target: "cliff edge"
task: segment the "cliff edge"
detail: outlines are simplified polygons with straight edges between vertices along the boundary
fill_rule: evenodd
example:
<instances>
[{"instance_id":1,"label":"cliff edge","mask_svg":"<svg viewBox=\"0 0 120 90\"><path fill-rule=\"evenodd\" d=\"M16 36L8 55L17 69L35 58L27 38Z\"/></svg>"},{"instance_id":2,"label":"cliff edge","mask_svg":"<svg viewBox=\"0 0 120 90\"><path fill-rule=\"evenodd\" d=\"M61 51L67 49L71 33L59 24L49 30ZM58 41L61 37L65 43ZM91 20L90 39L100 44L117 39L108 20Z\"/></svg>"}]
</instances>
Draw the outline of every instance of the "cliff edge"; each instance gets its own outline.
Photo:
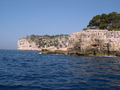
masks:
<instances>
[{"instance_id":1,"label":"cliff edge","mask_svg":"<svg viewBox=\"0 0 120 90\"><path fill-rule=\"evenodd\" d=\"M43 51L43 53L54 53L62 52L68 54L72 52L72 53L76 54L97 55L119 55L120 49L120 31L113 31L103 30L91 29L87 29L82 31L73 33L68 35L64 35L48 36L49 35L42 36L38 36L34 35L23 38L19 40L18 41L18 49L21 50L39 50Z\"/></svg>"},{"instance_id":2,"label":"cliff edge","mask_svg":"<svg viewBox=\"0 0 120 90\"><path fill-rule=\"evenodd\" d=\"M18 40L18 49L21 50L35 50L48 49L55 50L59 49L66 50L67 46L68 48L69 40L69 35L56 35L52 36L46 35L42 36L34 35L30 35L32 36L28 36L24 38Z\"/></svg>"}]
</instances>

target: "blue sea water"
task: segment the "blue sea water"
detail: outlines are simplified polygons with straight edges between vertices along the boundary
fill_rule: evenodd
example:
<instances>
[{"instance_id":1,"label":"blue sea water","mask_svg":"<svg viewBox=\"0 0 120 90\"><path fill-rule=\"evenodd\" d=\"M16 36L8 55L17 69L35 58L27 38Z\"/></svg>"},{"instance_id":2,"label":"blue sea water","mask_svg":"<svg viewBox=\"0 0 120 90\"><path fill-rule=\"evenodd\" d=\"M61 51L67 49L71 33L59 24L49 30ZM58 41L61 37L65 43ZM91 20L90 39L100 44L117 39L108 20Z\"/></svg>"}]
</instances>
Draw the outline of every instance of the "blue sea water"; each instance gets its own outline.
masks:
<instances>
[{"instance_id":1,"label":"blue sea water","mask_svg":"<svg viewBox=\"0 0 120 90\"><path fill-rule=\"evenodd\" d=\"M120 88L120 57L105 57L85 56L75 56L65 55L45 54L40 54L39 55L37 51L27 51L9 50L0 50L0 90L119 90Z\"/></svg>"}]
</instances>

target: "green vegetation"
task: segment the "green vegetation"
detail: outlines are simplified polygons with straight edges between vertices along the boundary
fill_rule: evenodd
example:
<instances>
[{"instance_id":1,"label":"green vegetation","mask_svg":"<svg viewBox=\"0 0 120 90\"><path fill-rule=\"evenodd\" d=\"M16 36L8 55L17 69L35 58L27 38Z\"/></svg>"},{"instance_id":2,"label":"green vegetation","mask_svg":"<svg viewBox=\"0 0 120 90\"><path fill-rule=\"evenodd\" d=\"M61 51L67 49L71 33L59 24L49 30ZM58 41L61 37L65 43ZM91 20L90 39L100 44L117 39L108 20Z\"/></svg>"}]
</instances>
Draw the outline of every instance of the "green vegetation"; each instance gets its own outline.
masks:
<instances>
[{"instance_id":1,"label":"green vegetation","mask_svg":"<svg viewBox=\"0 0 120 90\"><path fill-rule=\"evenodd\" d=\"M26 39L30 42L35 42L39 49L40 48L44 48L40 51L43 53L57 54L61 54L78 55L86 55L90 56L88 55L104 56L120 56L120 52L116 51L110 51L110 44L108 43L104 44L103 40L96 39L95 38L94 43L96 43L90 46L85 49L82 48L82 45L85 45L81 43L82 38L78 38L78 42L74 43L74 41L69 40L69 35L65 35L61 34L62 35L55 35L49 36L51 35L45 35L41 36L39 35L35 35L27 36ZM111 12L113 13L105 14L97 15L92 18L92 20L90 20L89 24L86 29L85 27L83 30L87 30L89 28L99 29L116 30L120 30L120 13L115 12ZM70 48L67 47L70 46L67 44L73 44L73 46L74 47ZM66 51L62 50L59 49L61 48L68 48L67 50ZM55 48L55 50L53 49L54 50L50 49L47 49L48 47ZM102 45L103 43L104 45L104 46Z\"/></svg>"},{"instance_id":2,"label":"green vegetation","mask_svg":"<svg viewBox=\"0 0 120 90\"><path fill-rule=\"evenodd\" d=\"M92 20L90 20L89 25L87 27L91 28L100 29L115 30L120 30L120 13L114 12L107 14L97 15L92 18Z\"/></svg>"},{"instance_id":3,"label":"green vegetation","mask_svg":"<svg viewBox=\"0 0 120 90\"><path fill-rule=\"evenodd\" d=\"M68 35L60 34L62 35L51 35L53 36L47 35L42 35L44 36L39 35L35 35L27 36L26 39L30 42L35 42L36 44L39 48L43 48L53 46L57 48L64 47L66 47L66 43L68 42Z\"/></svg>"}]
</instances>

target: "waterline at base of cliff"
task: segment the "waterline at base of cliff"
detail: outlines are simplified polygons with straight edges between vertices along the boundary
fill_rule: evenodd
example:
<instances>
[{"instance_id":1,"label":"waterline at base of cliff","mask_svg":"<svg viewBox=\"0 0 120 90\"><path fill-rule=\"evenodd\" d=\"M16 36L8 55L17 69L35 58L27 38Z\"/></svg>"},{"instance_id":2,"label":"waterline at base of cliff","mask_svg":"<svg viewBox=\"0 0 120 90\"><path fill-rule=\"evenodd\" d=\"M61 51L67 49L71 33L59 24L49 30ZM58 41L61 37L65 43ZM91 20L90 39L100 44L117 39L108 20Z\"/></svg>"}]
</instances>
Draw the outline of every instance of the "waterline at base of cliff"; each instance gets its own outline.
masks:
<instances>
[{"instance_id":1,"label":"waterline at base of cliff","mask_svg":"<svg viewBox=\"0 0 120 90\"><path fill-rule=\"evenodd\" d=\"M11 50L0 50L0 90L90 90L103 90L101 89L108 90L119 90L120 88L120 61L120 57L107 57L81 56L67 55L63 55L57 54L59 55L51 54L38 54L38 51L29 51Z\"/></svg>"},{"instance_id":2,"label":"waterline at base of cliff","mask_svg":"<svg viewBox=\"0 0 120 90\"><path fill-rule=\"evenodd\" d=\"M105 56L120 56L120 31L111 31L107 30L93 29L89 29L78 32L72 33L68 35L57 35L53 36L45 35L41 36L33 35L23 38L19 40L18 41L18 49L21 50L41 50L43 54L44 53L50 53L63 54L78 55L76 54L84 55L88 55Z\"/></svg>"},{"instance_id":3,"label":"waterline at base of cliff","mask_svg":"<svg viewBox=\"0 0 120 90\"><path fill-rule=\"evenodd\" d=\"M77 50L63 50L65 51L61 50L51 50L47 49L43 49L39 52L42 54L60 54L71 55L84 56L120 56L120 52L112 51L111 52L105 51L91 51L93 50L89 51L84 51L84 52Z\"/></svg>"}]
</instances>

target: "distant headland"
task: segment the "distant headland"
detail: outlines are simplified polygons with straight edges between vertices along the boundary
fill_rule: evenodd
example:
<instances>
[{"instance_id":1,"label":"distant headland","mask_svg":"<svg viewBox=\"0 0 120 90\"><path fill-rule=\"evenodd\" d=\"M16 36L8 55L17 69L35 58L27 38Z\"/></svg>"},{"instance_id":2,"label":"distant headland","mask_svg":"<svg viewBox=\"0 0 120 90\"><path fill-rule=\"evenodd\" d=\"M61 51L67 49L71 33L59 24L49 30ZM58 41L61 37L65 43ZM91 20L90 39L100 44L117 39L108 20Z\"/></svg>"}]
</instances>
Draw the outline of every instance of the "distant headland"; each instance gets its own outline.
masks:
<instances>
[{"instance_id":1,"label":"distant headland","mask_svg":"<svg viewBox=\"0 0 120 90\"><path fill-rule=\"evenodd\" d=\"M94 16L92 20L90 21L88 26L81 31L79 32L72 33L68 35L53 35L55 36L43 35L44 36L34 35L28 36L24 38L18 40L18 49L21 50L38 50L42 52L40 53L48 53L63 54L80 55L88 55L105 56L120 56L120 19L120 14L115 12L111 12L113 13L98 15Z\"/></svg>"}]
</instances>

